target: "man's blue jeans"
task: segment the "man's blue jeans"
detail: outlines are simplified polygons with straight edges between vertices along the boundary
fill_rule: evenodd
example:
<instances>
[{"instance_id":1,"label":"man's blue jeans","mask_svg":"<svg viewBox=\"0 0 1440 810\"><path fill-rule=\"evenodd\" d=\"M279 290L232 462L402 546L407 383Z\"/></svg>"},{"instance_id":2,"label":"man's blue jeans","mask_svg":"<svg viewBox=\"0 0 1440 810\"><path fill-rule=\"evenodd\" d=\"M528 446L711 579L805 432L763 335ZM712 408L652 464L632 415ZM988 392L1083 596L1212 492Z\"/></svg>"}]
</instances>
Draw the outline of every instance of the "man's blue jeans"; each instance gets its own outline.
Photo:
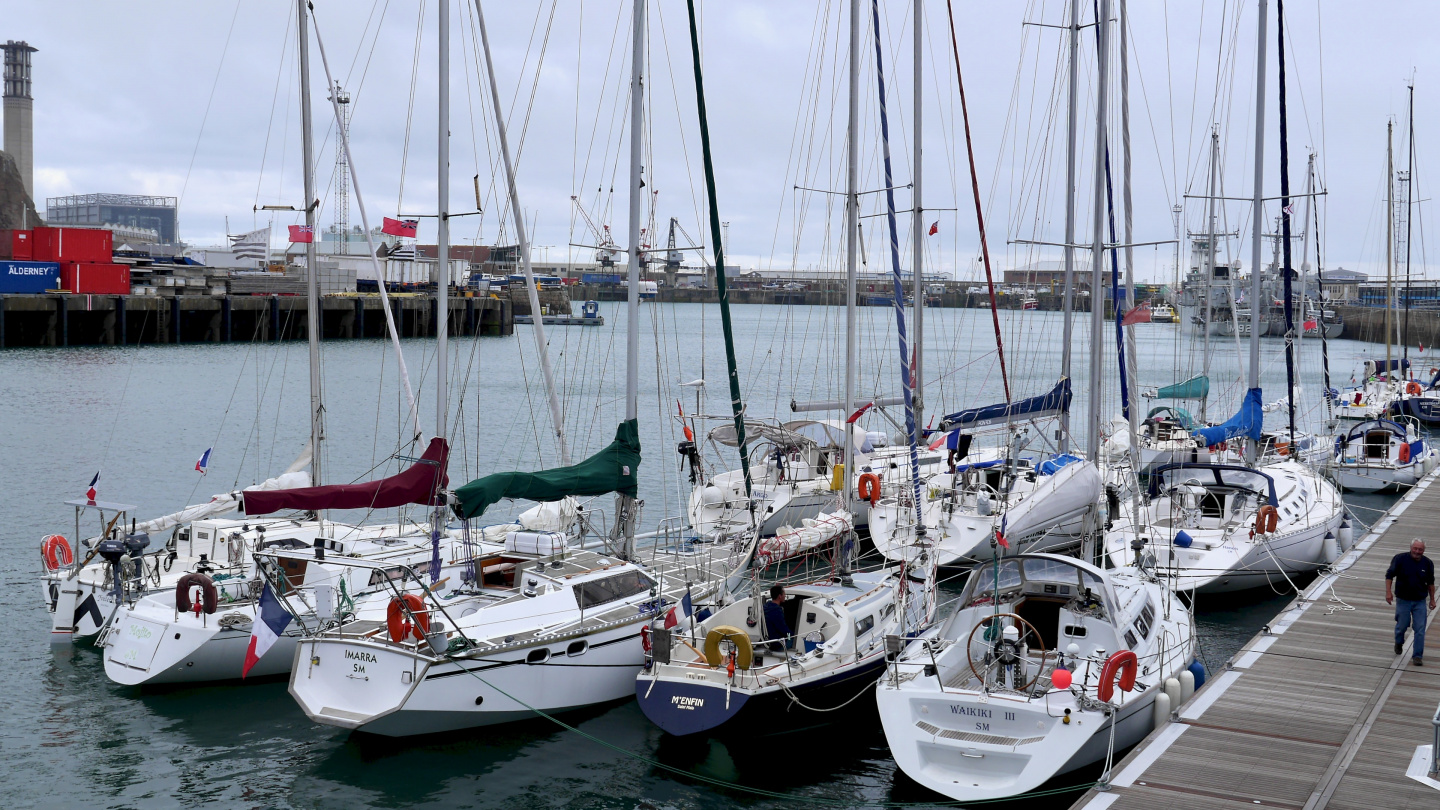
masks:
<instances>
[{"instance_id":1,"label":"man's blue jeans","mask_svg":"<svg viewBox=\"0 0 1440 810\"><path fill-rule=\"evenodd\" d=\"M1422 658L1424 651L1425 628L1427 617L1427 607L1425 599L1415 600L1409 600L1396 597L1395 602L1396 621L1395 640L1397 645L1404 643L1405 631L1413 625L1414 635L1413 658Z\"/></svg>"}]
</instances>

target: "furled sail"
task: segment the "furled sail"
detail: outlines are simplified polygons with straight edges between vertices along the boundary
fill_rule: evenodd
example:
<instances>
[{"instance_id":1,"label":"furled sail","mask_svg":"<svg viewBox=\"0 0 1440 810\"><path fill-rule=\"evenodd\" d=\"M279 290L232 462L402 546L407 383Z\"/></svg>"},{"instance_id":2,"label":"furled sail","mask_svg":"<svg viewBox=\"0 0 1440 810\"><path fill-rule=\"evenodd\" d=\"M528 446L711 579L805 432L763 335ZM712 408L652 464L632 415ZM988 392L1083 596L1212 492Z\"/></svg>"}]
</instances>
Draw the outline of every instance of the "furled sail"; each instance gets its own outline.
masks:
<instances>
[{"instance_id":1,"label":"furled sail","mask_svg":"<svg viewBox=\"0 0 1440 810\"><path fill-rule=\"evenodd\" d=\"M1253 440L1259 439L1263 425L1263 409L1261 388L1252 388L1247 391L1239 411L1227 421L1218 425L1197 430L1192 434L1206 446L1213 446L1238 436L1245 436Z\"/></svg>"},{"instance_id":2,"label":"furled sail","mask_svg":"<svg viewBox=\"0 0 1440 810\"><path fill-rule=\"evenodd\" d=\"M234 511L240 508L243 495L240 490L215 495L208 503L190 505L177 512L138 523L135 530L150 533L157 533L179 525ZM243 492L247 494L265 490L282 490L309 487L311 483L311 476L304 468L311 463L311 451L308 442L303 452L282 474L246 488Z\"/></svg>"},{"instance_id":3,"label":"furled sail","mask_svg":"<svg viewBox=\"0 0 1440 810\"><path fill-rule=\"evenodd\" d=\"M1063 378L1049 393L1014 402L999 404L964 410L944 417L939 430L948 431L960 427L974 427L1021 419L1032 419L1056 415L1067 412L1072 400L1071 384L1069 378Z\"/></svg>"},{"instance_id":4,"label":"furled sail","mask_svg":"<svg viewBox=\"0 0 1440 810\"><path fill-rule=\"evenodd\" d=\"M274 491L247 491L242 493L244 510L247 515L264 515L287 509L313 511L332 509L384 509L410 504L435 504L440 491L447 483L448 444L439 437L432 439L426 451L418 461L402 472L386 478L355 484L331 485Z\"/></svg>"},{"instance_id":5,"label":"furled sail","mask_svg":"<svg viewBox=\"0 0 1440 810\"><path fill-rule=\"evenodd\" d=\"M531 473L517 472L498 473L474 480L454 490L453 508L457 515L466 519L479 516L495 503L506 498L520 498L543 502L560 500L568 496L595 496L614 492L636 498L638 469L641 460L638 421L632 419L621 423L617 428L614 440L598 453L574 465Z\"/></svg>"}]
</instances>

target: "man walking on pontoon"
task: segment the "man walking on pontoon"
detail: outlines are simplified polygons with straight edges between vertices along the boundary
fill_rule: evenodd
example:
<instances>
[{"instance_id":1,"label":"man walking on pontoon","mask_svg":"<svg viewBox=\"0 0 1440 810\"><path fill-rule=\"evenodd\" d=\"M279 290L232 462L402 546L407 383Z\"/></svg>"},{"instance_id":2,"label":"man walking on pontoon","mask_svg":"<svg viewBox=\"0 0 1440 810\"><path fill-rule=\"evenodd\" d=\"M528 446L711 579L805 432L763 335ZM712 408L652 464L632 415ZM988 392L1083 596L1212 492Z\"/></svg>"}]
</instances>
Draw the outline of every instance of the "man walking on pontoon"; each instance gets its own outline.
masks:
<instances>
[{"instance_id":1,"label":"man walking on pontoon","mask_svg":"<svg viewBox=\"0 0 1440 810\"><path fill-rule=\"evenodd\" d=\"M1414 640L1412 663L1417 666L1423 665L1424 642L1428 608L1433 611L1436 607L1434 564L1425 554L1425 541L1418 537L1413 539L1409 551L1394 556L1386 573L1386 602L1396 607L1395 655L1402 653L1406 629L1413 626Z\"/></svg>"}]
</instances>

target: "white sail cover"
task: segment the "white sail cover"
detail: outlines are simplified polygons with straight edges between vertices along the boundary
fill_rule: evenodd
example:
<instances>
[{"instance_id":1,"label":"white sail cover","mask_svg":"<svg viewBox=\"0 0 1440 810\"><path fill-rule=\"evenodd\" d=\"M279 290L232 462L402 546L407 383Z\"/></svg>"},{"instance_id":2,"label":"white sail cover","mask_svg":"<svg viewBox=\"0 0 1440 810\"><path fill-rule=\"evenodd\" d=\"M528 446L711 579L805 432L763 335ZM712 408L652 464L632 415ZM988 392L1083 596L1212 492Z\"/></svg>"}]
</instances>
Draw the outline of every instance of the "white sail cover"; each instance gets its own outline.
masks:
<instances>
[{"instance_id":1,"label":"white sail cover","mask_svg":"<svg viewBox=\"0 0 1440 810\"><path fill-rule=\"evenodd\" d=\"M1042 476L1036 486L1024 499L1010 507L1006 512L1004 534L1007 540L1019 540L1042 533L1060 523L1062 517L1079 513L1100 502L1103 494L1102 478L1096 464L1081 460L1067 464L1049 476Z\"/></svg>"},{"instance_id":2,"label":"white sail cover","mask_svg":"<svg viewBox=\"0 0 1440 810\"><path fill-rule=\"evenodd\" d=\"M241 505L240 490L216 495L207 503L188 506L180 511L136 524L136 530L151 533L157 533L173 527L220 514L236 511ZM310 445L308 443L298 458L281 474L244 489L243 491L278 490L308 487L312 484L310 473L304 469L310 464L312 456Z\"/></svg>"}]
</instances>

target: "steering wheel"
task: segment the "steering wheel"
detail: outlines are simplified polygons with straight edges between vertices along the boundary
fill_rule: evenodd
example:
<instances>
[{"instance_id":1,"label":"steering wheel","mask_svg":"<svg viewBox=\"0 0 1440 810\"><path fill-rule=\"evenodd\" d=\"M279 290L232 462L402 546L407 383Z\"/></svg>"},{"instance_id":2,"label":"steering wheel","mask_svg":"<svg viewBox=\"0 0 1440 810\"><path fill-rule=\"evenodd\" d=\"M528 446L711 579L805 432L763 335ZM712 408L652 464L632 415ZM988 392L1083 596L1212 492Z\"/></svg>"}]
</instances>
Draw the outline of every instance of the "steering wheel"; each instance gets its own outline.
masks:
<instances>
[{"instance_id":1,"label":"steering wheel","mask_svg":"<svg viewBox=\"0 0 1440 810\"><path fill-rule=\"evenodd\" d=\"M996 626L998 620L1004 617L1011 618L1024 627L1020 637L1021 642L1028 635L1033 634L1042 650L1042 656L1033 677L1016 691L1027 692L1037 682L1044 669L1044 665L1050 653L1044 647L1043 638L1037 629L1029 622L1016 613L995 613L989 620L989 626ZM986 622L980 622L973 627L968 637L966 646L967 662L972 673L983 685L987 681L976 667L972 652L975 633L982 627L986 626ZM992 652L1000 642L998 637L996 641L987 642Z\"/></svg>"}]
</instances>

